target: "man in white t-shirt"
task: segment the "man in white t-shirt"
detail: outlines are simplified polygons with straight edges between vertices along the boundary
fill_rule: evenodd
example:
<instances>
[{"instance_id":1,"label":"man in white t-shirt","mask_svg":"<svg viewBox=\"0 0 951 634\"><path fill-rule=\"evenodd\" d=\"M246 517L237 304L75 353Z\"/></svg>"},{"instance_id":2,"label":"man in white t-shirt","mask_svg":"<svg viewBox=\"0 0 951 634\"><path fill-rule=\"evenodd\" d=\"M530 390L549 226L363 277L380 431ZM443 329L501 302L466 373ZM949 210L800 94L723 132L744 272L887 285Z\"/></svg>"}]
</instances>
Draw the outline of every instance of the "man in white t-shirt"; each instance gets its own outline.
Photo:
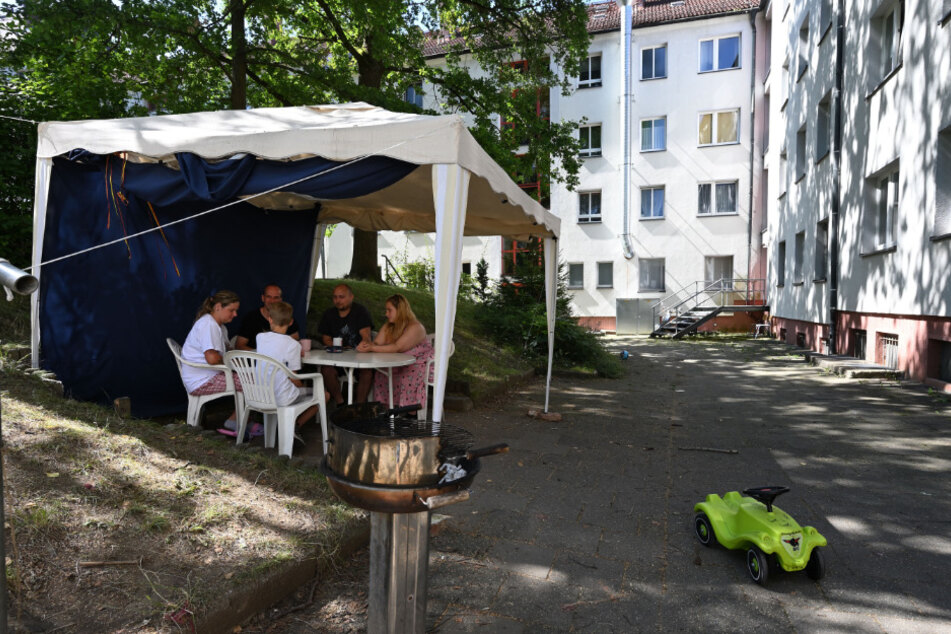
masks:
<instances>
[{"instance_id":1,"label":"man in white t-shirt","mask_svg":"<svg viewBox=\"0 0 951 634\"><path fill-rule=\"evenodd\" d=\"M293 315L293 309L290 304L280 301L268 305L268 319L272 332L257 334L257 352L268 356L283 364L295 373L301 369L301 344L287 334ZM278 407L289 405L311 394L311 388L303 387L303 382L289 377L283 373L278 373L275 378L274 388ZM299 427L316 414L317 406L312 406L298 416L296 423Z\"/></svg>"}]
</instances>

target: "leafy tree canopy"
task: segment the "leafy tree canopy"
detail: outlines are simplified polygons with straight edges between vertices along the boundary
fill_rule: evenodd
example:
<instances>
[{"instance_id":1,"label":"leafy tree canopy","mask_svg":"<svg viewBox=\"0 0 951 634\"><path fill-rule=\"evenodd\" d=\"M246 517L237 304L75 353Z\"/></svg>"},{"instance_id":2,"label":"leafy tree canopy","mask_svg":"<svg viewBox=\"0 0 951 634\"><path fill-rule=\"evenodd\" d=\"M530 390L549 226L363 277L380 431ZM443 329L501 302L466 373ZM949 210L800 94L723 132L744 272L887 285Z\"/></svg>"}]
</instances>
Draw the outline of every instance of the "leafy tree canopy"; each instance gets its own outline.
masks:
<instances>
[{"instance_id":1,"label":"leafy tree canopy","mask_svg":"<svg viewBox=\"0 0 951 634\"><path fill-rule=\"evenodd\" d=\"M405 90L424 81L438 101L438 112L468 112L472 131L486 150L513 174L535 175L576 185L579 166L575 122L548 122L539 113L540 96L552 89L566 93L588 50L587 14L582 0L187 0L15 0L0 5L0 67L6 77L0 92L0 112L37 120L67 120L235 108L300 105L361 100L395 111L420 111L404 99ZM0 220L4 227L32 196L34 132L26 124L2 120L0 135L21 154L3 164L4 178L0 180ZM372 263L375 267L375 237L372 244ZM498 116L511 125L498 127ZM472 71L471 60L483 71Z\"/></svg>"}]
</instances>

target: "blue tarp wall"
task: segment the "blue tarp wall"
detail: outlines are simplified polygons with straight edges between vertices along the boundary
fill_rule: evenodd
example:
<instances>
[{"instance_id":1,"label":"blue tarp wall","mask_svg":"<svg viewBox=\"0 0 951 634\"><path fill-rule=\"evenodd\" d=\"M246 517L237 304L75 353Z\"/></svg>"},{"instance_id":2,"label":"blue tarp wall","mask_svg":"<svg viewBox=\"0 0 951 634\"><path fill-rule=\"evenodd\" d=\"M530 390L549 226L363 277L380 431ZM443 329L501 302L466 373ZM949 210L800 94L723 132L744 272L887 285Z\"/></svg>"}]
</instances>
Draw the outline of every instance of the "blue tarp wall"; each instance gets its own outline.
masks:
<instances>
[{"instance_id":1,"label":"blue tarp wall","mask_svg":"<svg viewBox=\"0 0 951 634\"><path fill-rule=\"evenodd\" d=\"M228 326L233 336L244 314L259 307L264 285L276 282L295 309L295 320L307 331L305 306L318 210L283 211L265 210L242 202L158 231L43 266L40 291L41 366L56 373L70 397L107 403L120 396L130 397L134 416L149 417L185 411L187 400L176 366L165 340L167 336L183 343L203 299L220 289L236 291L242 299L238 318ZM53 159L42 258L47 261L221 206L241 196L262 192L316 173L322 175L282 189L326 199L344 199L377 191L401 179L417 166L384 157L372 157L344 166L319 158L289 162L260 160L250 156L211 164L191 154L178 154L179 171L161 164L135 164L116 157L81 153Z\"/></svg>"}]
</instances>

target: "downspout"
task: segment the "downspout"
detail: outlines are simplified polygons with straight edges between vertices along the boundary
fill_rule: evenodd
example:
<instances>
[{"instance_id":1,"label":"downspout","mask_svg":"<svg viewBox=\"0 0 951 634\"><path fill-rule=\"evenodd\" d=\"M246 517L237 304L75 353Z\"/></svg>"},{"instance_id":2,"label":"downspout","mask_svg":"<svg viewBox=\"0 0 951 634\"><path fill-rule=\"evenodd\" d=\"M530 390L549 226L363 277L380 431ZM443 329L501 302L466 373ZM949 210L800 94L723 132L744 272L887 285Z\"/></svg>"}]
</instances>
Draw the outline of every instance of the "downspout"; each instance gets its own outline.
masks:
<instances>
[{"instance_id":1,"label":"downspout","mask_svg":"<svg viewBox=\"0 0 951 634\"><path fill-rule=\"evenodd\" d=\"M747 258L747 301L750 301L750 280L752 280L752 246L754 185L755 147L756 63L756 37L757 33L755 24L756 8L749 15L752 34L752 49L750 120L750 155L749 178L749 198L747 232L748 249ZM767 118L770 113L766 113Z\"/></svg>"},{"instance_id":2,"label":"downspout","mask_svg":"<svg viewBox=\"0 0 951 634\"><path fill-rule=\"evenodd\" d=\"M622 172L622 207L623 211L622 238L623 255L628 261L635 257L630 235L631 177L630 106L632 98L631 91L631 25L632 21L631 6L631 0L616 0L621 12L621 48L623 61L622 66L623 75L621 84L623 89L620 107L620 120L622 132L623 155Z\"/></svg>"},{"instance_id":3,"label":"downspout","mask_svg":"<svg viewBox=\"0 0 951 634\"><path fill-rule=\"evenodd\" d=\"M838 352L837 339L838 289L839 273L839 222L841 187L842 120L842 98L844 67L844 0L837 0L836 30L835 105L834 124L834 148L833 152L834 164L833 191L829 227L830 237L829 308L829 338L828 351L832 356Z\"/></svg>"}]
</instances>

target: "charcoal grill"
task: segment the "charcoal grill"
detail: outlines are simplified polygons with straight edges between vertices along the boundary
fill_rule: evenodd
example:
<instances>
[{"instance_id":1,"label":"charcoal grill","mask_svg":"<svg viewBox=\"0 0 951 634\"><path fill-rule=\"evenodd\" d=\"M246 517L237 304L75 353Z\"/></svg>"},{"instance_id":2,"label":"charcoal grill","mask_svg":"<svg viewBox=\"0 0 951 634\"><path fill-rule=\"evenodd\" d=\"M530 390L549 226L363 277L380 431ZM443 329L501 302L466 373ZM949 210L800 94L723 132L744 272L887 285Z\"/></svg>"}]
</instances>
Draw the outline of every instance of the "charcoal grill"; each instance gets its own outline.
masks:
<instances>
[{"instance_id":1,"label":"charcoal grill","mask_svg":"<svg viewBox=\"0 0 951 634\"><path fill-rule=\"evenodd\" d=\"M425 629L430 522L432 509L468 500L470 486L481 467L480 457L508 451L505 444L473 450L469 449L472 437L466 430L437 423L403 418L373 407L361 409L343 407L331 417L330 448L320 467L335 494L346 503L370 511L371 522L368 633L423 633ZM444 463L452 466L440 471ZM365 419L358 414L372 414Z\"/></svg>"}]
</instances>

